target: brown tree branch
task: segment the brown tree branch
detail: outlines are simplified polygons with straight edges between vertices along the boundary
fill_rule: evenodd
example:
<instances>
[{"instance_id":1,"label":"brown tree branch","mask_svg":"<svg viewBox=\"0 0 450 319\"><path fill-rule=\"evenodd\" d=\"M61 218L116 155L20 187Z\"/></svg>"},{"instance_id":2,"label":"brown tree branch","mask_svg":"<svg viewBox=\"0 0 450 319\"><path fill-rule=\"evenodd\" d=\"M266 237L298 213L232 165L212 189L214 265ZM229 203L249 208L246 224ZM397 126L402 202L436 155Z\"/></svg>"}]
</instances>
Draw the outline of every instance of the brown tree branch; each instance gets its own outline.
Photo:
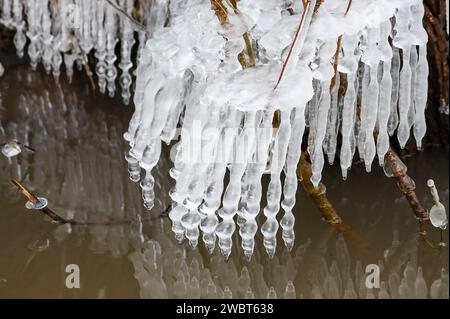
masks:
<instances>
[{"instance_id":1,"label":"brown tree branch","mask_svg":"<svg viewBox=\"0 0 450 319\"><path fill-rule=\"evenodd\" d=\"M38 197L31 192L24 186L21 183L14 179L11 179L11 184L17 188L21 193L23 195L32 203L35 205L39 203L39 201ZM45 214L53 220L59 223L67 223L68 221L58 215L48 207L45 207L41 209L38 209Z\"/></svg>"},{"instance_id":2,"label":"brown tree branch","mask_svg":"<svg viewBox=\"0 0 450 319\"><path fill-rule=\"evenodd\" d=\"M339 216L326 196L326 188L323 183L319 183L319 185L316 189L310 180L312 175L312 169L311 164L307 161L308 155L305 150L301 155L300 160L297 166L297 174L300 179L304 189L311 198L321 213L323 217L328 223L333 224L338 224L342 223L342 219Z\"/></svg>"}]
</instances>

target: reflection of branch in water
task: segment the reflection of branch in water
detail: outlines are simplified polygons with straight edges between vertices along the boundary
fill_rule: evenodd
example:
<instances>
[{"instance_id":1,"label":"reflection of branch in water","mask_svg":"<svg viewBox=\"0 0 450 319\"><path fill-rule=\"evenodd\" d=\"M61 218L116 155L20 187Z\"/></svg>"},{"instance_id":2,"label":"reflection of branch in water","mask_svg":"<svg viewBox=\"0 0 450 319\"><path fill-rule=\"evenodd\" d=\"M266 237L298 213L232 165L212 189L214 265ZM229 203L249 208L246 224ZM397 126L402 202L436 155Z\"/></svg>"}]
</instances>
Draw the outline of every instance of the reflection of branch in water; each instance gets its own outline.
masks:
<instances>
[{"instance_id":1,"label":"reflection of branch in water","mask_svg":"<svg viewBox=\"0 0 450 319\"><path fill-rule=\"evenodd\" d=\"M105 223L81 222L73 220L67 220L63 218L58 215L48 207L43 208L38 210L44 213L54 221L61 224L68 223L74 225L86 225L84 226L93 225L107 225L122 224L134 222L134 220L111 221ZM39 203L38 197L31 192L24 186L19 182L12 178L11 182L13 186L17 187L20 192L32 203L35 205ZM160 215L140 220L143 221L151 221L167 217L169 212L171 208L170 204Z\"/></svg>"}]
</instances>

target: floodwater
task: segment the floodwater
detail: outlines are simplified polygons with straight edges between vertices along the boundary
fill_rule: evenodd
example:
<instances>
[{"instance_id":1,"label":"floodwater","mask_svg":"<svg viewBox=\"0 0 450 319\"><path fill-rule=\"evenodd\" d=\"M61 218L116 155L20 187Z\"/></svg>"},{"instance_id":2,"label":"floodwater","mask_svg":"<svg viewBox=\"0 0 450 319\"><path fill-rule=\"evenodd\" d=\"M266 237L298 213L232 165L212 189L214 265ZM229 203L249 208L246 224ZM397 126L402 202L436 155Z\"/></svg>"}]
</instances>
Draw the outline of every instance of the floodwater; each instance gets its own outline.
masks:
<instances>
[{"instance_id":1,"label":"floodwater","mask_svg":"<svg viewBox=\"0 0 450 319\"><path fill-rule=\"evenodd\" d=\"M6 65L6 73L0 80L0 141L15 138L37 149L35 154L24 151L18 156L9 159L0 154L0 298L267 298L404 298L433 297L448 298L448 247L434 248L418 240L418 226L409 207L392 179L387 178L374 161L373 172L367 175L362 164L355 164L346 182L342 180L338 165L325 167L324 178L329 198L352 231L343 233L322 221L318 210L300 187L294 212L296 243L292 251L288 253L280 237L275 258L268 259L259 236L252 261L246 261L239 247L238 237L228 262L217 249L209 256L201 242L195 250L186 243L177 243L171 230L170 220L163 213L169 204L168 192L174 184L167 173L171 164L166 151L155 169L155 206L150 212L143 209L138 185L129 180L124 155L127 149L122 137L132 113L132 108L123 106L119 100L101 96L93 97L84 73L76 73L73 83L68 83L63 74L59 82L40 70L34 72L22 63ZM405 159L409 174L415 179L418 195L425 206L431 209L432 202L426 186L427 179L434 178L444 205L448 208L449 189L448 152L438 148L428 148L425 152ZM42 213L25 209L25 198L8 183L11 178L17 179L35 193L48 199L50 208L62 216L79 222L85 225L61 225L53 223ZM366 288L366 267L374 264L381 267L380 288ZM66 267L72 263L80 268L80 287L69 289L66 285ZM428 225L428 239L435 244L439 242L439 232ZM447 230L443 239L448 243Z\"/></svg>"}]
</instances>

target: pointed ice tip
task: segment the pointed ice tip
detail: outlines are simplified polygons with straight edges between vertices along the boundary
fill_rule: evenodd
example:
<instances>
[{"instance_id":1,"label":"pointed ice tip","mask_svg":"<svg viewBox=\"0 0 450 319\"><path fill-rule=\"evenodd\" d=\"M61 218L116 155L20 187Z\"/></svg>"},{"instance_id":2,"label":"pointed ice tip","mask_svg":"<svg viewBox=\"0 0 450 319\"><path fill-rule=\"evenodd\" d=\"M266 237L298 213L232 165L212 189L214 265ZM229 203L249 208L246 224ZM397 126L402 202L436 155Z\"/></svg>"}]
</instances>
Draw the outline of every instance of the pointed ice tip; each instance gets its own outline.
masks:
<instances>
[{"instance_id":1,"label":"pointed ice tip","mask_svg":"<svg viewBox=\"0 0 450 319\"><path fill-rule=\"evenodd\" d=\"M287 249L288 252L291 252L293 248L294 244L294 242L290 240L289 241L285 241L285 245Z\"/></svg>"},{"instance_id":2,"label":"pointed ice tip","mask_svg":"<svg viewBox=\"0 0 450 319\"><path fill-rule=\"evenodd\" d=\"M228 259L231 253L231 250L227 250L221 249L221 252L224 257L225 257L225 260L229 260Z\"/></svg>"},{"instance_id":3,"label":"pointed ice tip","mask_svg":"<svg viewBox=\"0 0 450 319\"><path fill-rule=\"evenodd\" d=\"M416 142L416 146L418 151L422 151L422 144L421 140L417 141Z\"/></svg>"},{"instance_id":4,"label":"pointed ice tip","mask_svg":"<svg viewBox=\"0 0 450 319\"><path fill-rule=\"evenodd\" d=\"M253 252L249 251L245 251L244 254L244 256L247 262L250 262L253 254Z\"/></svg>"},{"instance_id":5,"label":"pointed ice tip","mask_svg":"<svg viewBox=\"0 0 450 319\"><path fill-rule=\"evenodd\" d=\"M175 236L175 238L180 245L182 243L184 239L184 235L182 234L176 233Z\"/></svg>"},{"instance_id":6,"label":"pointed ice tip","mask_svg":"<svg viewBox=\"0 0 450 319\"><path fill-rule=\"evenodd\" d=\"M140 177L138 176L130 175L129 178L130 180L136 183L140 181Z\"/></svg>"},{"instance_id":7,"label":"pointed ice tip","mask_svg":"<svg viewBox=\"0 0 450 319\"><path fill-rule=\"evenodd\" d=\"M198 241L196 240L190 240L189 242L190 246L194 249L197 247Z\"/></svg>"},{"instance_id":8,"label":"pointed ice tip","mask_svg":"<svg viewBox=\"0 0 450 319\"><path fill-rule=\"evenodd\" d=\"M268 255L269 259L273 259L273 258L275 254L275 249L266 249L266 251Z\"/></svg>"},{"instance_id":9,"label":"pointed ice tip","mask_svg":"<svg viewBox=\"0 0 450 319\"><path fill-rule=\"evenodd\" d=\"M215 246L213 245L206 245L206 248L209 255L212 255L214 251Z\"/></svg>"},{"instance_id":10,"label":"pointed ice tip","mask_svg":"<svg viewBox=\"0 0 450 319\"><path fill-rule=\"evenodd\" d=\"M371 171L371 164L366 164L365 166L367 174L368 173L372 172Z\"/></svg>"}]
</instances>

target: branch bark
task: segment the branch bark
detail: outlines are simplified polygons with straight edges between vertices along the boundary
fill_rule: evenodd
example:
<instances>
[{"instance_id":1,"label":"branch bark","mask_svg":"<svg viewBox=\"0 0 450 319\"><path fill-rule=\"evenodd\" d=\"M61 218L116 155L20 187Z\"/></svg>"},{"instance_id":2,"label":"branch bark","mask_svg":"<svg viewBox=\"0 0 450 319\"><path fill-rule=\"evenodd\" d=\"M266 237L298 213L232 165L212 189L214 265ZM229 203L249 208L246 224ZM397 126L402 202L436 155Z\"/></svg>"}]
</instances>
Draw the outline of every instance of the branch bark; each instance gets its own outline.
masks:
<instances>
[{"instance_id":1,"label":"branch bark","mask_svg":"<svg viewBox=\"0 0 450 319\"><path fill-rule=\"evenodd\" d=\"M324 184L320 183L316 189L310 180L312 173L312 168L310 164L307 159L308 155L305 150L301 155L300 160L297 167L297 174L301 181L303 187L306 192L311 198L320 211L325 221L331 224L338 224L342 223L342 220L326 196L326 188Z\"/></svg>"}]
</instances>

